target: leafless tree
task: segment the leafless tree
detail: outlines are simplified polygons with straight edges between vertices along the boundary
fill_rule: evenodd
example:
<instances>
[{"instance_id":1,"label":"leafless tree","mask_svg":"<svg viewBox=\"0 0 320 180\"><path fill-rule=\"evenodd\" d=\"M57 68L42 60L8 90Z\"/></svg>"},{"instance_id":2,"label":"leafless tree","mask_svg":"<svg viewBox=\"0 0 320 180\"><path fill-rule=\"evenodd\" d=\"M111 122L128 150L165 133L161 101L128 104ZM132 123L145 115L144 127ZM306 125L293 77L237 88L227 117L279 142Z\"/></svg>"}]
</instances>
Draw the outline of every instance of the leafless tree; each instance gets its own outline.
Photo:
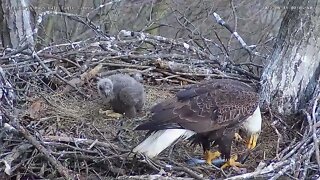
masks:
<instances>
[{"instance_id":1,"label":"leafless tree","mask_svg":"<svg viewBox=\"0 0 320 180\"><path fill-rule=\"evenodd\" d=\"M318 18L317 18L320 14L318 1L307 1L291 0L288 7L287 12L282 21L272 55L270 57L270 62L264 71L262 76L263 90L263 97L270 106L283 114L288 114L295 113L300 110L307 107L319 94L319 85L320 81L319 77L320 73L319 45L320 41L318 37L320 30L318 26L320 22ZM280 8L285 8L285 6Z\"/></svg>"},{"instance_id":2,"label":"leafless tree","mask_svg":"<svg viewBox=\"0 0 320 180\"><path fill-rule=\"evenodd\" d=\"M271 163L260 163L256 171L229 178L230 179L260 177L271 177L275 179L285 175L299 179L305 179L316 176L320 169L319 145L320 127L320 109L318 103L320 96L320 61L319 57L320 11L318 0L249 1L213 1L173 0L123 1L119 0L107 1L100 5L97 1L44 1L30 2L26 0L5 0L0 2L0 19L2 48L0 62L0 123L18 121L26 117L13 111L14 97L20 97L25 101L29 94L37 94L41 92L55 92L70 93L74 99L85 104L91 97L84 92L92 92L90 85L94 84L97 76L109 75L116 72L134 73L139 72L147 82L176 84L178 88L169 89L176 91L181 84L196 83L207 78L230 78L261 85L261 101L270 111L274 136L278 136L276 155ZM72 178L76 172L88 168L87 164L108 160L103 166L97 163L99 168L105 167L108 172L127 178L127 169L123 169L124 154L128 153L127 144L118 136L119 142L112 143L99 141L101 134L98 127L90 128L90 123L82 123L88 125L90 133L99 131L95 140L55 136L33 132L33 126L10 123L6 123L3 128L11 131L15 129L29 141L27 145L12 145L11 138L21 138L20 136L7 138L0 133L0 142L7 141L8 146L0 146L0 152L16 152L0 158L0 163L6 163L5 174L16 172L24 163L13 164L20 157L25 158L19 162L31 162L36 167L33 175L39 173L48 166L41 164L43 155L64 178ZM51 129L52 124L37 119L41 106L39 101L31 105L28 118L37 122L35 128L40 125L46 129ZM277 114L288 116L304 115L299 120L301 127L298 132L288 125L290 118L282 120ZM194 178L201 179L201 169L193 171L177 162L172 170L182 171ZM291 142L280 142L288 129L298 135ZM163 160L147 164L153 169L168 168ZM31 153L22 157L31 147L36 147L42 156L30 157ZM80 165L69 171L66 167L70 158ZM72 124L82 118L71 113L76 110L65 113L72 116ZM132 143L137 142L130 130L126 138ZM80 153L70 153L70 156L60 156L69 149ZM60 114L63 108L53 107L60 112L51 111L51 114ZM44 145L44 141L49 142L50 151ZM133 128L133 123L128 123L126 128ZM83 132L79 134L69 134L81 137ZM59 162L66 159L66 165ZM61 102L69 97L56 100ZM45 98L50 106L50 98ZM84 161L78 160L81 154ZM211 167L205 171L213 172ZM55 95L51 102L59 97ZM78 125L71 125L70 130ZM279 122L285 126L278 127ZM79 132L77 127L75 133Z\"/></svg>"},{"instance_id":3,"label":"leafless tree","mask_svg":"<svg viewBox=\"0 0 320 180\"><path fill-rule=\"evenodd\" d=\"M32 34L34 25L33 22L33 17L30 8L29 0L14 1L8 0L1 2L0 6L1 30L2 28L1 35L2 45L5 47L15 48L29 44L34 45L33 32Z\"/></svg>"}]
</instances>

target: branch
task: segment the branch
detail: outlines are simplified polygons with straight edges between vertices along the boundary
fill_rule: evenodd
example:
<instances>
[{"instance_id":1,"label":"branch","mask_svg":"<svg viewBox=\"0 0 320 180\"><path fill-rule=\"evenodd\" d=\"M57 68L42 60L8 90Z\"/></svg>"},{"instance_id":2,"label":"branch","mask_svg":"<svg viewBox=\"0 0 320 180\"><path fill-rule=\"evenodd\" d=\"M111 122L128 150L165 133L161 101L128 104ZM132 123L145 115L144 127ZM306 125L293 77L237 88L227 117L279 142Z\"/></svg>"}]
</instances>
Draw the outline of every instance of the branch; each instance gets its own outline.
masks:
<instances>
[{"instance_id":1,"label":"branch","mask_svg":"<svg viewBox=\"0 0 320 180\"><path fill-rule=\"evenodd\" d=\"M251 50L256 46L254 45L248 46L241 36L235 31L231 28L229 24L227 24L215 11L214 14L213 14L218 24L224 27L232 33L239 42L244 49L250 54L255 54L253 55L259 56L264 58L268 58L267 57L263 55L258 52Z\"/></svg>"},{"instance_id":2,"label":"branch","mask_svg":"<svg viewBox=\"0 0 320 180\"><path fill-rule=\"evenodd\" d=\"M24 137L26 139L33 145L41 152L45 155L45 157L57 170L61 176L68 180L72 180L74 178L68 173L68 169L63 166L60 162L61 161L57 161L53 155L38 141L22 126L18 124L16 126L17 129Z\"/></svg>"}]
</instances>

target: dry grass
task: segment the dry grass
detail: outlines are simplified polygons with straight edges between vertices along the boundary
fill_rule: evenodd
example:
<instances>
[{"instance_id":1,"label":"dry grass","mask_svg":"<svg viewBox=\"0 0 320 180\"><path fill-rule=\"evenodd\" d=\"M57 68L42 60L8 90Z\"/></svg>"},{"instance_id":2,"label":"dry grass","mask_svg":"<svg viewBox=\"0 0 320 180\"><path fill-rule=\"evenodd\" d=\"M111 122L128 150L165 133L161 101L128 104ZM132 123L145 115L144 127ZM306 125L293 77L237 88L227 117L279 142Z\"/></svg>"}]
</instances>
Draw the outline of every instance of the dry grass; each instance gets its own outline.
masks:
<instances>
[{"instance_id":1,"label":"dry grass","mask_svg":"<svg viewBox=\"0 0 320 180\"><path fill-rule=\"evenodd\" d=\"M94 84L86 86L86 92L92 97L88 99L83 98L75 93L65 94L41 94L37 98L29 99L29 103L24 104L27 110L33 102L42 101L42 107L40 112L41 117L38 121L27 119L24 120L24 124L28 124L28 126L39 132L42 137L68 137L95 140L109 144L116 148L110 150L113 152L107 155L103 152L110 151L104 147L91 146L92 153L86 153L91 156L85 157L86 151L79 152L79 157L70 155L68 162L64 163L68 168L78 172L84 177L99 176L101 179L126 175L155 174L159 172L146 163L128 156L129 151L143 139L146 132L138 132L133 130L136 126L147 119L149 108L155 104L174 95L168 90L170 86L150 86L146 85L147 99L146 105L143 112L137 118L131 119L120 118L116 119L108 117L104 114L99 113L100 110L111 109L98 98ZM195 148L189 147L188 142L180 142L172 149L167 149L158 157L160 164L164 165L169 164L189 167L193 171L201 174L205 177L222 177L222 171L204 165L193 167L189 166L184 162L191 157L202 157L202 150L199 146ZM263 115L263 130L260 137L258 146L250 155L245 163L246 167L246 171L250 172L254 170L261 161L270 161L276 157L277 151L278 136L271 124L272 122L269 115ZM284 132L284 128L279 128L280 134L284 133L288 136L282 137L280 147L282 148L294 138L295 133L287 129L288 132ZM58 153L71 152L75 152L79 150L62 146L57 149L56 144L52 144L51 148ZM243 154L245 149L244 145L236 142L233 146L233 153ZM189 176L188 173L182 173L178 171L170 170L171 176ZM66 143L80 149L88 150L88 146L78 145L73 142ZM233 175L239 173L231 169L226 170L227 175ZM112 156L113 158L103 157L105 156ZM97 159L88 160L93 157Z\"/></svg>"}]
</instances>

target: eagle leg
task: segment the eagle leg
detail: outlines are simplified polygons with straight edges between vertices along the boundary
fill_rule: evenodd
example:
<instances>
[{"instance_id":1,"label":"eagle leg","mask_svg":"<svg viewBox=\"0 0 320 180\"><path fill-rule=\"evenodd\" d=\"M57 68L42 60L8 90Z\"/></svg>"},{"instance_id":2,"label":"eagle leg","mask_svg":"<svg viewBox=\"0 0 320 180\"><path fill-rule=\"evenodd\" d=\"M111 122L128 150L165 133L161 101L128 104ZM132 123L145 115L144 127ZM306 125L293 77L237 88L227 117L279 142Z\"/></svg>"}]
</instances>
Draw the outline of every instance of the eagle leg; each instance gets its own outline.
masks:
<instances>
[{"instance_id":1,"label":"eagle leg","mask_svg":"<svg viewBox=\"0 0 320 180\"><path fill-rule=\"evenodd\" d=\"M253 149L255 148L257 143L258 137L260 135L256 134L252 134L247 142L247 148L252 150Z\"/></svg>"},{"instance_id":2,"label":"eagle leg","mask_svg":"<svg viewBox=\"0 0 320 180\"><path fill-rule=\"evenodd\" d=\"M247 146L247 148L251 150L255 148L257 143L258 137L260 135L254 134L250 135L248 139L249 140L244 140L237 132L236 134L235 132L234 137L237 142L245 142Z\"/></svg>"},{"instance_id":3,"label":"eagle leg","mask_svg":"<svg viewBox=\"0 0 320 180\"><path fill-rule=\"evenodd\" d=\"M238 156L236 155L234 155L229 159L228 160L225 164L221 166L221 169L224 169L228 167L243 167L244 165L239 162L237 162Z\"/></svg>"},{"instance_id":4,"label":"eagle leg","mask_svg":"<svg viewBox=\"0 0 320 180\"><path fill-rule=\"evenodd\" d=\"M211 165L212 164L212 160L213 160L220 156L222 154L218 151L212 152L210 150L206 150L204 153L204 159L205 159L207 164Z\"/></svg>"}]
</instances>

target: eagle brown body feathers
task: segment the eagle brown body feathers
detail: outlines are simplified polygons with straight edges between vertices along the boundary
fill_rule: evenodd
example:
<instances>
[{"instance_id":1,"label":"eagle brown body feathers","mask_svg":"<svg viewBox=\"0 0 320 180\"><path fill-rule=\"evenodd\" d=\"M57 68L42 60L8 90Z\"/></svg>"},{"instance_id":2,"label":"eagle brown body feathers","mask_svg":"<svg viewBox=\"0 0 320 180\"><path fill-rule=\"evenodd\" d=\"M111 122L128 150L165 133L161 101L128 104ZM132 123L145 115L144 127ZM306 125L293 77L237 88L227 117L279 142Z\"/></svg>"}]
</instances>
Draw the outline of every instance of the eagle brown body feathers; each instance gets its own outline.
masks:
<instances>
[{"instance_id":1,"label":"eagle brown body feathers","mask_svg":"<svg viewBox=\"0 0 320 180\"><path fill-rule=\"evenodd\" d=\"M217 79L194 85L177 93L175 98L169 99L154 106L151 110L152 114L151 121L142 124L135 129L138 130L149 130L149 133L160 130L167 129L186 129L196 132L190 139L193 144L201 144L204 150L208 150L211 146L211 142L219 146L219 150L226 159L230 158L231 145L234 134L244 121L257 109L258 103L258 95L253 87L239 81L228 79Z\"/></svg>"}]
</instances>

